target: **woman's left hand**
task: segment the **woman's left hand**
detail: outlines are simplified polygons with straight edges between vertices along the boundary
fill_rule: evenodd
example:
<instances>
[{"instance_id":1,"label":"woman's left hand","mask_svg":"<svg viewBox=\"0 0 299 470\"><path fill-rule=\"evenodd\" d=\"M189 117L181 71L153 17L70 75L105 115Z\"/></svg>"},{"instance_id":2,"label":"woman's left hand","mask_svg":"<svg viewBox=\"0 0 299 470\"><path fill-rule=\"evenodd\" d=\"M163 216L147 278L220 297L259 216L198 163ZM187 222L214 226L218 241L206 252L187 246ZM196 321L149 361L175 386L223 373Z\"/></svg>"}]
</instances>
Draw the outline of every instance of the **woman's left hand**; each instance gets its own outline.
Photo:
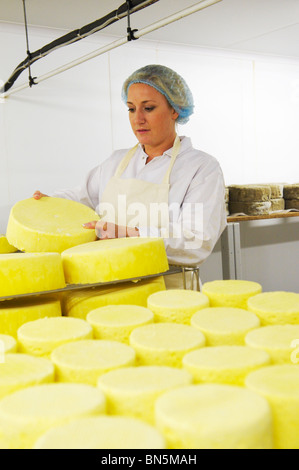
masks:
<instances>
[{"instance_id":1,"label":"woman's left hand","mask_svg":"<svg viewBox=\"0 0 299 470\"><path fill-rule=\"evenodd\" d=\"M139 236L139 232L137 228L133 227L120 226L113 223L99 220L101 221L93 221L83 224L83 227L89 229L95 229L97 237L102 240L107 239L121 238L128 237L134 237Z\"/></svg>"}]
</instances>

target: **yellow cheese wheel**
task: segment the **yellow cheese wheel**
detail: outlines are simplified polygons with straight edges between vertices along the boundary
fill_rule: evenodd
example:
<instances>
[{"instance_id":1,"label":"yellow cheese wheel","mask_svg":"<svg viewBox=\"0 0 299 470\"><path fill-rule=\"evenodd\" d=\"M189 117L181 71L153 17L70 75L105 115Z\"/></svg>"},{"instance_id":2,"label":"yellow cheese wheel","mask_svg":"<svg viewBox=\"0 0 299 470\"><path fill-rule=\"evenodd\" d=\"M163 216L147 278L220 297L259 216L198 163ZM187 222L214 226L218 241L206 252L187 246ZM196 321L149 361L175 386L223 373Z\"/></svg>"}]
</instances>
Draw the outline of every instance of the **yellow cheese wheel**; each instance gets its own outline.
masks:
<instances>
[{"instance_id":1,"label":"yellow cheese wheel","mask_svg":"<svg viewBox=\"0 0 299 470\"><path fill-rule=\"evenodd\" d=\"M32 298L13 299L0 302L0 333L7 334L17 338L17 332L21 325L28 322L47 317L57 317L61 316L61 305L59 300L45 296L39 296Z\"/></svg>"},{"instance_id":2,"label":"yellow cheese wheel","mask_svg":"<svg viewBox=\"0 0 299 470\"><path fill-rule=\"evenodd\" d=\"M299 325L293 325L287 324L285 325L274 325L264 326L248 333L245 338L245 343L250 347L266 351L270 356L273 364L282 364L286 363L290 364L299 362L299 360L296 356L296 348L298 351L299 341Z\"/></svg>"},{"instance_id":3,"label":"yellow cheese wheel","mask_svg":"<svg viewBox=\"0 0 299 470\"><path fill-rule=\"evenodd\" d=\"M256 314L260 319L261 325L280 324L299 324L299 293L280 291L275 291L273 292L265 292L248 299L248 310Z\"/></svg>"},{"instance_id":4,"label":"yellow cheese wheel","mask_svg":"<svg viewBox=\"0 0 299 470\"><path fill-rule=\"evenodd\" d=\"M157 276L159 277L150 278L146 280L141 280L137 282L123 282L116 285L112 285L108 287L100 287L80 289L72 291L64 292L62 298L62 307L64 315L85 319L90 311L104 306L126 304L132 304L145 307L147 306L147 299L150 294L161 290L165 290L165 284L163 276Z\"/></svg>"},{"instance_id":5,"label":"yellow cheese wheel","mask_svg":"<svg viewBox=\"0 0 299 470\"><path fill-rule=\"evenodd\" d=\"M205 336L207 346L228 345L245 345L245 337L248 332L260 326L260 320L255 314L244 309L229 307L211 307L200 310L191 317L190 325L199 329Z\"/></svg>"},{"instance_id":6,"label":"yellow cheese wheel","mask_svg":"<svg viewBox=\"0 0 299 470\"><path fill-rule=\"evenodd\" d=\"M65 250L62 254L62 260L66 281L71 284L84 284L104 282L135 278L141 276L159 274L167 271L169 267L164 243L162 239L133 237L131 238L109 239L88 243Z\"/></svg>"},{"instance_id":7,"label":"yellow cheese wheel","mask_svg":"<svg viewBox=\"0 0 299 470\"><path fill-rule=\"evenodd\" d=\"M38 439L33 448L34 449L106 449L165 449L165 442L164 438L157 429L150 425L137 419L119 416L98 416L78 419L64 425L56 426L45 433ZM100 459L100 464L105 465L121 465L128 462L129 467L134 457L104 454Z\"/></svg>"},{"instance_id":8,"label":"yellow cheese wheel","mask_svg":"<svg viewBox=\"0 0 299 470\"><path fill-rule=\"evenodd\" d=\"M209 299L210 303L210 307L231 307L247 309L247 300L252 296L259 294L263 290L260 284L256 282L243 280L215 280L203 284L202 291Z\"/></svg>"},{"instance_id":9,"label":"yellow cheese wheel","mask_svg":"<svg viewBox=\"0 0 299 470\"><path fill-rule=\"evenodd\" d=\"M156 400L155 408L156 422L156 427L165 436L167 448L172 449L273 449L272 422L271 411L267 400L255 393L242 387L230 385L216 384L195 384L166 392Z\"/></svg>"},{"instance_id":10,"label":"yellow cheese wheel","mask_svg":"<svg viewBox=\"0 0 299 470\"><path fill-rule=\"evenodd\" d=\"M272 365L250 373L245 380L246 387L267 400L271 407L274 421L274 444L276 449L299 449L299 443L299 367L295 365L282 364L284 365Z\"/></svg>"},{"instance_id":11,"label":"yellow cheese wheel","mask_svg":"<svg viewBox=\"0 0 299 470\"><path fill-rule=\"evenodd\" d=\"M155 425L154 408L155 400L166 391L178 387L188 385L192 383L192 377L188 371L178 368L163 366L139 366L135 367L127 367L111 371L100 376L97 383L98 387L102 390L106 397L107 403L107 414L122 415L141 419L151 424Z\"/></svg>"},{"instance_id":12,"label":"yellow cheese wheel","mask_svg":"<svg viewBox=\"0 0 299 470\"><path fill-rule=\"evenodd\" d=\"M58 253L12 253L10 254L0 254L0 297L5 297L23 294L53 290L65 287L65 282L62 264L61 257Z\"/></svg>"},{"instance_id":13,"label":"yellow cheese wheel","mask_svg":"<svg viewBox=\"0 0 299 470\"><path fill-rule=\"evenodd\" d=\"M189 353L184 356L182 362L183 366L192 376L195 383L220 383L243 386L244 380L247 374L256 369L266 366L270 364L270 356L266 351L254 349L247 346L227 345L222 346L216 346L206 347Z\"/></svg>"},{"instance_id":14,"label":"yellow cheese wheel","mask_svg":"<svg viewBox=\"0 0 299 470\"><path fill-rule=\"evenodd\" d=\"M199 292L191 290L177 289L169 289L169 290L157 292L148 296L147 306L154 314L156 322L171 322L184 323L189 325L191 317L194 313L201 309L209 306L209 300L207 296Z\"/></svg>"},{"instance_id":15,"label":"yellow cheese wheel","mask_svg":"<svg viewBox=\"0 0 299 470\"><path fill-rule=\"evenodd\" d=\"M91 339L92 340L83 340L62 345L56 348L51 355L51 359L55 366L56 380L62 382L72 382L83 383L95 386L100 375L116 368L127 366L135 365L135 359L136 355L134 349L128 345L115 341Z\"/></svg>"},{"instance_id":16,"label":"yellow cheese wheel","mask_svg":"<svg viewBox=\"0 0 299 470\"><path fill-rule=\"evenodd\" d=\"M85 321L81 319L66 317L62 317L45 318L25 323L18 329L17 334L19 347L19 351L36 356L50 357L53 350L59 346L66 343L86 339L93 338L93 331L91 325Z\"/></svg>"},{"instance_id":17,"label":"yellow cheese wheel","mask_svg":"<svg viewBox=\"0 0 299 470\"><path fill-rule=\"evenodd\" d=\"M1 357L1 353L13 353L17 352L17 342L15 338L13 336L5 334L0 334L0 357ZM0 360L1 363L1 358Z\"/></svg>"},{"instance_id":18,"label":"yellow cheese wheel","mask_svg":"<svg viewBox=\"0 0 299 470\"><path fill-rule=\"evenodd\" d=\"M181 362L184 355L190 351L205 346L205 337L199 330L187 325L169 322L162 322L160 323L155 323L135 328L130 335L130 345L135 349L137 357L137 363L140 365L162 365L176 367L181 367Z\"/></svg>"},{"instance_id":19,"label":"yellow cheese wheel","mask_svg":"<svg viewBox=\"0 0 299 470\"><path fill-rule=\"evenodd\" d=\"M11 253L18 251L19 250L15 247L9 244L5 235L1 234L0 235L0 254Z\"/></svg>"},{"instance_id":20,"label":"yellow cheese wheel","mask_svg":"<svg viewBox=\"0 0 299 470\"><path fill-rule=\"evenodd\" d=\"M88 313L86 319L93 329L94 337L98 339L105 339L123 342L129 344L129 337L134 328L148 324L153 322L154 316L153 312L147 308L137 305L108 305L93 310Z\"/></svg>"},{"instance_id":21,"label":"yellow cheese wheel","mask_svg":"<svg viewBox=\"0 0 299 470\"><path fill-rule=\"evenodd\" d=\"M7 353L5 356L5 360L3 364L0 364L0 399L9 394L23 388L42 383L54 382L54 367L50 360L42 358L37 358L26 354L14 353Z\"/></svg>"},{"instance_id":22,"label":"yellow cheese wheel","mask_svg":"<svg viewBox=\"0 0 299 470\"><path fill-rule=\"evenodd\" d=\"M57 383L35 385L15 392L4 397L0 402L0 448L15 449L31 449L38 438L49 429L54 426L67 423L75 419L102 414L106 411L106 403L104 394L98 388L83 384L77 384Z\"/></svg>"},{"instance_id":23,"label":"yellow cheese wheel","mask_svg":"<svg viewBox=\"0 0 299 470\"><path fill-rule=\"evenodd\" d=\"M48 197L44 197L38 200L31 198L17 202L12 208L9 217L6 236L10 244L25 252L61 252L73 246L93 241L97 238L94 230L85 229L81 224L95 220L99 220L99 216L90 208L80 203L68 199Z\"/></svg>"}]
</instances>

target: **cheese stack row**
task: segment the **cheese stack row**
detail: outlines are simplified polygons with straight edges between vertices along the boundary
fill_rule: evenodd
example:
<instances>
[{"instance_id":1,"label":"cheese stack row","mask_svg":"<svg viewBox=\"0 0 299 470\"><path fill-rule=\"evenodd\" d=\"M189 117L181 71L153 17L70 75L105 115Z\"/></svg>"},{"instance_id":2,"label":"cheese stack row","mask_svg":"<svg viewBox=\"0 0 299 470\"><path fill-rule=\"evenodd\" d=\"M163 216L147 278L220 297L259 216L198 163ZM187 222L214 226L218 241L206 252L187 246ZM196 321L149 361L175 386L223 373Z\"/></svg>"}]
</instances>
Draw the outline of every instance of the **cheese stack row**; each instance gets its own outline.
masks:
<instances>
[{"instance_id":1,"label":"cheese stack row","mask_svg":"<svg viewBox=\"0 0 299 470\"><path fill-rule=\"evenodd\" d=\"M288 209L295 209L299 210L299 183L295 184L290 184L284 185L283 194L283 195L285 202L285 208Z\"/></svg>"},{"instance_id":2,"label":"cheese stack row","mask_svg":"<svg viewBox=\"0 0 299 470\"><path fill-rule=\"evenodd\" d=\"M240 213L251 216L268 214L275 211L284 210L285 206L283 195L283 184L249 184L247 185L233 185L229 186L229 210L230 214Z\"/></svg>"}]
</instances>

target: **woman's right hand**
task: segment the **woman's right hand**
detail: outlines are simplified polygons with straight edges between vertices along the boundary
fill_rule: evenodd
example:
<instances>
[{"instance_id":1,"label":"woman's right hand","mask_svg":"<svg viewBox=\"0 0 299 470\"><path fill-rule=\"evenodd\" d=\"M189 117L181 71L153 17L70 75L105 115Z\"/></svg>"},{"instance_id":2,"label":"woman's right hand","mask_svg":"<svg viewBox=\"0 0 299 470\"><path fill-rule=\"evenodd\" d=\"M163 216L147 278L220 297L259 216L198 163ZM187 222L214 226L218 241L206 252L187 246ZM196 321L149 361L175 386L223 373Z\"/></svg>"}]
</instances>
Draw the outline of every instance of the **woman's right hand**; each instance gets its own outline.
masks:
<instances>
[{"instance_id":1,"label":"woman's right hand","mask_svg":"<svg viewBox=\"0 0 299 470\"><path fill-rule=\"evenodd\" d=\"M42 198L43 197L49 197L48 195L44 194L37 190L33 195L33 198L37 200Z\"/></svg>"}]
</instances>

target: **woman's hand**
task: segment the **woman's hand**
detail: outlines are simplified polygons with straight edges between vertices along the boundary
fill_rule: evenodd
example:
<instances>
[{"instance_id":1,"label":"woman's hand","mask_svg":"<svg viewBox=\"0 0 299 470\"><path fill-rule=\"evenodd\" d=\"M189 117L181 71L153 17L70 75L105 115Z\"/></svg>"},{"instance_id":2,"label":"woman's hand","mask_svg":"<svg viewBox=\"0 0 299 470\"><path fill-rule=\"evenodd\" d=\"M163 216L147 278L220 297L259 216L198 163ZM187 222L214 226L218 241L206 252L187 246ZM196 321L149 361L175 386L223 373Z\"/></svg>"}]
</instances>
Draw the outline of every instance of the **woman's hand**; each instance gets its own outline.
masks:
<instances>
[{"instance_id":1,"label":"woman's hand","mask_svg":"<svg viewBox=\"0 0 299 470\"><path fill-rule=\"evenodd\" d=\"M133 227L120 226L109 222L103 221L93 221L83 224L83 227L89 229L95 229L97 237L102 240L107 239L111 239L129 237L135 237L139 236L139 231L137 228Z\"/></svg>"},{"instance_id":2,"label":"woman's hand","mask_svg":"<svg viewBox=\"0 0 299 470\"><path fill-rule=\"evenodd\" d=\"M43 197L50 197L48 196L45 194L44 194L37 190L33 195L33 198L37 200L42 198Z\"/></svg>"}]
</instances>

